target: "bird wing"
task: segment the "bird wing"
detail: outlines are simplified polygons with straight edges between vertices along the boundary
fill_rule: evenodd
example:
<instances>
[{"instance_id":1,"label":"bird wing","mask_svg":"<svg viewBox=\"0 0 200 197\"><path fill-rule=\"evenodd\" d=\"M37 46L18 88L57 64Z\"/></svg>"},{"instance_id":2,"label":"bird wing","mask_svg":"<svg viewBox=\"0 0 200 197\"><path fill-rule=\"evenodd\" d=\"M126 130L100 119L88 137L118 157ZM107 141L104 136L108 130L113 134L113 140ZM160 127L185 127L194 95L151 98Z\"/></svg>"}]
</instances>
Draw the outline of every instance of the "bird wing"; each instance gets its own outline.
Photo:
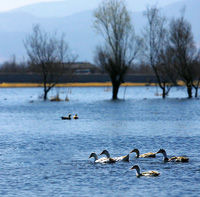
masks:
<instances>
[{"instance_id":1,"label":"bird wing","mask_svg":"<svg viewBox=\"0 0 200 197\"><path fill-rule=\"evenodd\" d=\"M117 162L112 158L108 158L105 157L101 158L95 161L97 163L112 163Z\"/></svg>"},{"instance_id":2,"label":"bird wing","mask_svg":"<svg viewBox=\"0 0 200 197\"><path fill-rule=\"evenodd\" d=\"M142 175L145 176L156 176L160 175L160 173L156 171L149 171L145 172L142 172Z\"/></svg>"},{"instance_id":3,"label":"bird wing","mask_svg":"<svg viewBox=\"0 0 200 197\"><path fill-rule=\"evenodd\" d=\"M177 156L179 157L173 157L169 159L169 161L182 162L188 162L189 160L189 158L181 156Z\"/></svg>"},{"instance_id":4,"label":"bird wing","mask_svg":"<svg viewBox=\"0 0 200 197\"><path fill-rule=\"evenodd\" d=\"M112 158L117 161L129 161L129 154L128 155L117 157Z\"/></svg>"},{"instance_id":5,"label":"bird wing","mask_svg":"<svg viewBox=\"0 0 200 197\"><path fill-rule=\"evenodd\" d=\"M144 157L142 158L147 157L156 157L156 154L151 152L147 153L145 153L139 156L140 157Z\"/></svg>"}]
</instances>

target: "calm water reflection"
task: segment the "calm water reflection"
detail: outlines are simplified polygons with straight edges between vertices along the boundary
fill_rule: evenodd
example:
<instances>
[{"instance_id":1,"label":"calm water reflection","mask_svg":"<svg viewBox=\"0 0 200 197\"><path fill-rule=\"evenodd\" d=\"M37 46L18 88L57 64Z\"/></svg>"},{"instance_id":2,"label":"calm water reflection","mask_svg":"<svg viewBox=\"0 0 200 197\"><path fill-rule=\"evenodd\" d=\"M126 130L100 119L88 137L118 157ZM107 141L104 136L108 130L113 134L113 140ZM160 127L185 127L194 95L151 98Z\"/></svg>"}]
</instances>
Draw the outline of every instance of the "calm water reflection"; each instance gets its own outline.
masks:
<instances>
[{"instance_id":1,"label":"calm water reflection","mask_svg":"<svg viewBox=\"0 0 200 197\"><path fill-rule=\"evenodd\" d=\"M196 196L200 196L199 184L200 180L200 155L199 151L200 139L200 100L194 99L190 100L186 99L186 92L183 88L172 89L171 96L165 100L155 96L156 88L136 87L132 88L128 87L123 101L125 88L120 89L119 97L123 100L115 102L110 101L111 93L104 88L75 88L54 90L49 96L55 95L58 90L62 98L69 97L70 101L57 103L45 102L38 99L43 89L38 88L0 89L0 161L1 165L0 176L0 196L42 196ZM108 149L113 156L128 154L133 148L137 148L143 153L150 151L156 151L161 148L165 148L169 156L178 155L185 155L190 158L190 162L181 164L169 163L163 163L161 155L154 159L135 159L135 153L131 154L131 161L127 163L119 163L108 165L94 165L92 160L88 159L89 153L94 152L99 153L104 149ZM161 173L161 177L151 178L136 178L135 171L128 170L133 164L138 164L142 170L157 170ZM78 113L80 120L62 121L60 117L69 113Z\"/></svg>"}]
</instances>

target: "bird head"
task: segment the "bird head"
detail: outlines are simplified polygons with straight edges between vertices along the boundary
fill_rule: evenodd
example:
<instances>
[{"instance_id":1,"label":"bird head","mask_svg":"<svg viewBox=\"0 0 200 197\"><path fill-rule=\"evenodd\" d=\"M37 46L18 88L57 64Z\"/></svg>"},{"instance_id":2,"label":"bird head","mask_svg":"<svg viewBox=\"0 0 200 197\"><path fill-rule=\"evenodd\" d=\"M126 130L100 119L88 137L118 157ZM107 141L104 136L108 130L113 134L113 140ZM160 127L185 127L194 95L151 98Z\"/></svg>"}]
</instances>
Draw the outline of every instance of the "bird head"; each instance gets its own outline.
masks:
<instances>
[{"instance_id":1,"label":"bird head","mask_svg":"<svg viewBox=\"0 0 200 197\"><path fill-rule=\"evenodd\" d=\"M136 153L140 151L137 149L133 149L130 153L136 152Z\"/></svg>"},{"instance_id":2,"label":"bird head","mask_svg":"<svg viewBox=\"0 0 200 197\"><path fill-rule=\"evenodd\" d=\"M131 170L135 169L139 169L139 166L137 165L135 165L130 168Z\"/></svg>"},{"instance_id":3,"label":"bird head","mask_svg":"<svg viewBox=\"0 0 200 197\"><path fill-rule=\"evenodd\" d=\"M95 153L91 153L89 157L90 158L95 157Z\"/></svg>"},{"instance_id":4,"label":"bird head","mask_svg":"<svg viewBox=\"0 0 200 197\"><path fill-rule=\"evenodd\" d=\"M108 151L107 150L103 150L100 154L101 155L105 154L106 156L108 153Z\"/></svg>"},{"instance_id":5,"label":"bird head","mask_svg":"<svg viewBox=\"0 0 200 197\"><path fill-rule=\"evenodd\" d=\"M160 149L156 154L160 153L164 153L167 152L163 149Z\"/></svg>"}]
</instances>

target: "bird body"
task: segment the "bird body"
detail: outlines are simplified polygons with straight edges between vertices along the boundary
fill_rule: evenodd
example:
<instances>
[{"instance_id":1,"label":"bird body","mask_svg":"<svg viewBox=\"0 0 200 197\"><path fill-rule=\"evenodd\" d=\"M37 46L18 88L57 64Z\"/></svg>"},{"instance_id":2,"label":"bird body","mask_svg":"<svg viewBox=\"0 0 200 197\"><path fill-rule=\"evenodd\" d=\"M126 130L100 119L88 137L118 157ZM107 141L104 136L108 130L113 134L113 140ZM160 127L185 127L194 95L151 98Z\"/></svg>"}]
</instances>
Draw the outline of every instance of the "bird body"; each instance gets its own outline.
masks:
<instances>
[{"instance_id":1,"label":"bird body","mask_svg":"<svg viewBox=\"0 0 200 197\"><path fill-rule=\"evenodd\" d=\"M161 174L159 172L155 171L146 171L148 172L143 172L141 173L143 177L144 176L159 176Z\"/></svg>"},{"instance_id":2,"label":"bird body","mask_svg":"<svg viewBox=\"0 0 200 197\"><path fill-rule=\"evenodd\" d=\"M145 153L140 155L140 153L138 149L134 149L129 153L131 153L135 152L136 154L136 158L140 158L138 157L143 158L151 157L154 158L156 157L156 153L148 152L150 153Z\"/></svg>"},{"instance_id":3,"label":"bird body","mask_svg":"<svg viewBox=\"0 0 200 197\"><path fill-rule=\"evenodd\" d=\"M78 119L78 115L76 113L73 117L73 119Z\"/></svg>"},{"instance_id":4,"label":"bird body","mask_svg":"<svg viewBox=\"0 0 200 197\"><path fill-rule=\"evenodd\" d=\"M177 156L169 158L168 159L167 154L165 150L163 149L161 149L155 154L162 153L164 157L164 161L167 162L188 162L189 160L189 158L187 157L181 156Z\"/></svg>"},{"instance_id":5,"label":"bird body","mask_svg":"<svg viewBox=\"0 0 200 197\"><path fill-rule=\"evenodd\" d=\"M111 158L106 158L106 157L98 159L98 158L97 154L93 152L93 153L90 154L89 158L95 157L94 158L94 162L96 163L100 163L104 164L109 163L115 163L116 161Z\"/></svg>"},{"instance_id":6,"label":"bird body","mask_svg":"<svg viewBox=\"0 0 200 197\"><path fill-rule=\"evenodd\" d=\"M116 161L116 162L120 161L124 161L129 162L129 154L124 156L117 157L111 158L109 152L107 150L103 150L101 154L99 155L105 154L107 158L110 158Z\"/></svg>"},{"instance_id":7,"label":"bird body","mask_svg":"<svg viewBox=\"0 0 200 197\"><path fill-rule=\"evenodd\" d=\"M129 155L124 155L126 156L115 157L111 158L113 159L117 162L118 161L127 161L128 163L129 159Z\"/></svg>"},{"instance_id":8,"label":"bird body","mask_svg":"<svg viewBox=\"0 0 200 197\"><path fill-rule=\"evenodd\" d=\"M180 156L176 157L177 156L170 158L169 161L182 162L188 162L189 160L189 158L187 157Z\"/></svg>"},{"instance_id":9,"label":"bird body","mask_svg":"<svg viewBox=\"0 0 200 197\"><path fill-rule=\"evenodd\" d=\"M68 116L62 116L61 119L64 120L71 120L71 114L68 114Z\"/></svg>"},{"instance_id":10,"label":"bird body","mask_svg":"<svg viewBox=\"0 0 200 197\"><path fill-rule=\"evenodd\" d=\"M151 152L147 153L145 153L139 156L140 157L147 158L145 157L150 157L155 158L156 156L156 154Z\"/></svg>"},{"instance_id":11,"label":"bird body","mask_svg":"<svg viewBox=\"0 0 200 197\"><path fill-rule=\"evenodd\" d=\"M136 175L137 177L144 176L158 176L161 174L159 172L155 171L140 172L140 169L138 165L134 165L135 166L131 167L131 170L134 169L136 170Z\"/></svg>"}]
</instances>

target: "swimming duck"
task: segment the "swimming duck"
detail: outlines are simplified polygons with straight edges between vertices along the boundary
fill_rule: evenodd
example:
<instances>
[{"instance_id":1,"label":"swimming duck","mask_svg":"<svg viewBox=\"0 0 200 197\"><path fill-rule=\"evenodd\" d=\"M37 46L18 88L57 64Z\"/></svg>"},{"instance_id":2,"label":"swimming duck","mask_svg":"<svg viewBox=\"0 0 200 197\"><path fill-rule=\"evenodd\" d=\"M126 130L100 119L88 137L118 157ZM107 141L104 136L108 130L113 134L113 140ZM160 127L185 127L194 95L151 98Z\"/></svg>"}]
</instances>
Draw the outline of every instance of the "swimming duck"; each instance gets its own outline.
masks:
<instances>
[{"instance_id":1,"label":"swimming duck","mask_svg":"<svg viewBox=\"0 0 200 197\"><path fill-rule=\"evenodd\" d=\"M134 153L136 153L136 158L140 158L138 157L143 158L151 157L154 158L156 157L156 153L148 152L150 153L145 153L141 155L140 154L139 150L138 149L133 149L130 153L136 152Z\"/></svg>"},{"instance_id":2,"label":"swimming duck","mask_svg":"<svg viewBox=\"0 0 200 197\"><path fill-rule=\"evenodd\" d=\"M138 165L135 165L130 168L131 170L135 169L136 171L136 175L137 177L144 176L159 176L160 174L160 173L156 171L152 171L142 172L141 174L140 169Z\"/></svg>"},{"instance_id":3,"label":"swimming duck","mask_svg":"<svg viewBox=\"0 0 200 197\"><path fill-rule=\"evenodd\" d=\"M124 161L129 162L129 154L124 156L119 157L115 157L111 159L115 160L116 162L120 161ZM104 154L108 157L106 158L111 158L110 155L108 151L107 150L103 150L102 153L99 154L102 155Z\"/></svg>"},{"instance_id":4,"label":"swimming duck","mask_svg":"<svg viewBox=\"0 0 200 197\"><path fill-rule=\"evenodd\" d=\"M98 159L98 158L97 154L93 152L93 153L90 154L89 158L95 157L94 158L94 162L97 163L115 163L116 161L111 158L104 158L106 157L102 158Z\"/></svg>"},{"instance_id":5,"label":"swimming duck","mask_svg":"<svg viewBox=\"0 0 200 197\"><path fill-rule=\"evenodd\" d=\"M63 116L60 118L63 120L71 120L71 114L67 114L69 115L67 117Z\"/></svg>"},{"instance_id":6,"label":"swimming duck","mask_svg":"<svg viewBox=\"0 0 200 197\"><path fill-rule=\"evenodd\" d=\"M73 117L73 119L78 119L78 115L76 113Z\"/></svg>"},{"instance_id":7,"label":"swimming duck","mask_svg":"<svg viewBox=\"0 0 200 197\"><path fill-rule=\"evenodd\" d=\"M188 157L178 156L177 158L177 156L169 158L168 159L167 154L165 150L163 149L161 149L155 154L162 153L164 157L164 161L167 162L188 162L189 160L189 158Z\"/></svg>"}]
</instances>

